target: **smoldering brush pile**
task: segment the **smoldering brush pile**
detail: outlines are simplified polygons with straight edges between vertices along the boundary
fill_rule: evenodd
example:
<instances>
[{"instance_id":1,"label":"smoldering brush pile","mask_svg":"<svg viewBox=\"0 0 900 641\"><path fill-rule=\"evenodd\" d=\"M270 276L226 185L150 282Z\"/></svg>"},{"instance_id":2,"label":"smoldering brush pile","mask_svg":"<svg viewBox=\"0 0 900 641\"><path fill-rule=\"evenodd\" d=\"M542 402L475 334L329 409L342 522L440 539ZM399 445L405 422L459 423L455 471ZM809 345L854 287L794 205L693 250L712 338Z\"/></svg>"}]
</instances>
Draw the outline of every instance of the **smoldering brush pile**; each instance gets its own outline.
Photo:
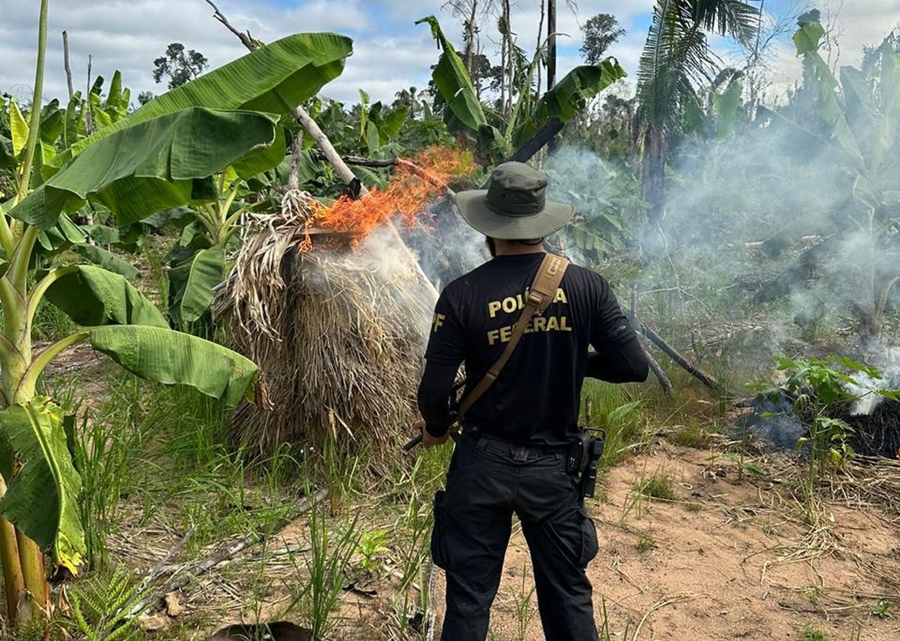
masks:
<instances>
[{"instance_id":1,"label":"smoldering brush pile","mask_svg":"<svg viewBox=\"0 0 900 641\"><path fill-rule=\"evenodd\" d=\"M269 404L245 405L236 412L232 424L233 437L265 454L287 442L321 453L329 442L338 445L342 454L372 448L377 455L396 450L414 417L414 393L432 299L408 250L390 247L391 236L375 234L351 249L351 236L329 233L311 236L308 223L320 205L308 195L295 193L286 198L282 213L259 218L248 236L236 263L236 277L220 297L217 313L228 327L230 346L259 363Z\"/></svg>"}]
</instances>

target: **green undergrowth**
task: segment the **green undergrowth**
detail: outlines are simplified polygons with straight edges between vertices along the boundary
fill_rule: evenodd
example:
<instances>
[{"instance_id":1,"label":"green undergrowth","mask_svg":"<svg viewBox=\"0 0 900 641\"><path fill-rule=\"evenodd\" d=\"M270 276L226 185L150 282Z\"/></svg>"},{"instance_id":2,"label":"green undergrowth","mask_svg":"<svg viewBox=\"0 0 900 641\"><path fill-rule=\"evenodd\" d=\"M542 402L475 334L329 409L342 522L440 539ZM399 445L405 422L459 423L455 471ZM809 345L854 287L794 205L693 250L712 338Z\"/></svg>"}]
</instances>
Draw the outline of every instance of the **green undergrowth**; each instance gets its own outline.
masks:
<instances>
[{"instance_id":1,"label":"green undergrowth","mask_svg":"<svg viewBox=\"0 0 900 641\"><path fill-rule=\"evenodd\" d=\"M48 387L71 417L69 437L84 487L78 507L87 534L88 556L84 570L71 587L109 584L126 569L134 582L145 576L152 561L133 558L148 532L169 532L168 547L187 537L170 564L194 563L224 543L251 537L252 556L221 569L224 578L242 586L244 621L286 619L324 631L341 629L336 606L346 585L388 586L378 625L369 622L371 638L417 638L413 627L429 612L428 591L421 589L431 567L429 542L433 520L431 498L444 481L453 447L421 449L393 458L367 452L351 456L333 441L318 453L287 445L265 458L229 438L232 410L189 389L151 384L117 370L58 376ZM700 447L708 430L716 430L722 415L717 401L672 371L677 393L671 398L662 395L653 381L639 385L614 385L593 381L585 384L582 423L605 434L606 450L602 464L606 470L645 450L661 437ZM330 497L297 520L303 543L285 548L273 534L295 515L301 502L323 487ZM189 630L212 630L218 620L208 613L181 617L167 629L153 634L160 641L190 638ZM86 625L93 619L120 626L115 614L97 609L92 601L83 613ZM60 623L75 637L79 633L76 623L69 616ZM274 577L269 567L274 561L283 574ZM398 448L406 435L399 433Z\"/></svg>"},{"instance_id":2,"label":"green undergrowth","mask_svg":"<svg viewBox=\"0 0 900 641\"><path fill-rule=\"evenodd\" d=\"M274 616L264 605L278 596L276 615L325 632L339 623L333 610L345 584L363 579L390 582L392 595L387 606L394 630L407 630L428 610L427 592L419 590L430 568L429 541L432 524L432 496L443 481L452 449L448 447L414 451L377 475L370 472L370 453L349 457L333 442L320 453L286 445L266 458L230 439L231 409L192 390L149 383L119 371L100 370L59 376L44 388L58 399L69 418L69 441L84 488L77 507L85 529L88 552L84 568L69 588L76 591L121 581L123 568L138 583L153 563L135 551L160 544L144 538L150 532L169 532L168 547L187 539L169 563L174 566L198 561L222 544L248 537L253 540L251 559L222 569L223 575L245 587L243 617ZM307 544L285 548L273 534L295 516L302 502L323 487L330 497L297 520ZM75 637L92 621L111 627L124 625L120 614L96 607L97 599L87 599L81 623L69 614L58 623ZM185 630L206 630L215 625L215 617L191 615L152 637L161 641L189 638ZM271 578L267 564L277 558L279 566L290 565L293 579Z\"/></svg>"},{"instance_id":3,"label":"green undergrowth","mask_svg":"<svg viewBox=\"0 0 900 641\"><path fill-rule=\"evenodd\" d=\"M617 385L589 379L585 381L582 398L581 423L590 429L603 431L606 447L600 465L607 469L615 466L628 457L642 452L660 438L679 446L701 449L711 447L717 438L727 433L727 413L732 399L705 387L687 373L673 366L667 373L673 384L673 392L667 395L652 374L646 383Z\"/></svg>"}]
</instances>

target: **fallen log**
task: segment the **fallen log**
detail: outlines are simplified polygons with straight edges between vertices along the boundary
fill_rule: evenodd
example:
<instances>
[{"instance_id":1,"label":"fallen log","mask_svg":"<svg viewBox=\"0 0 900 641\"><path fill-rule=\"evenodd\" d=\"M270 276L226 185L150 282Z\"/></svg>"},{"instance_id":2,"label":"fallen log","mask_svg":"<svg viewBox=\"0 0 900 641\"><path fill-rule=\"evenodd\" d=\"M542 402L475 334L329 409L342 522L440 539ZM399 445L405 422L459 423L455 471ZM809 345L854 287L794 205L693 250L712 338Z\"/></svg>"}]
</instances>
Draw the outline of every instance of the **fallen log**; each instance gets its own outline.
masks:
<instances>
[{"instance_id":1,"label":"fallen log","mask_svg":"<svg viewBox=\"0 0 900 641\"><path fill-rule=\"evenodd\" d=\"M718 380L705 372L699 367L691 363L683 356L663 339L654 331L648 327L644 323L639 321L639 331L658 347L680 366L706 386L711 389L717 392L731 393L729 389L721 384Z\"/></svg>"},{"instance_id":2,"label":"fallen log","mask_svg":"<svg viewBox=\"0 0 900 641\"><path fill-rule=\"evenodd\" d=\"M644 349L650 368L660 385L665 395L670 398L673 394L673 385L670 379L654 356L646 349ZM638 304L637 289L633 285L630 298L631 308L625 312L633 328L638 332L638 336L641 337L640 326L640 322L637 316Z\"/></svg>"}]
</instances>

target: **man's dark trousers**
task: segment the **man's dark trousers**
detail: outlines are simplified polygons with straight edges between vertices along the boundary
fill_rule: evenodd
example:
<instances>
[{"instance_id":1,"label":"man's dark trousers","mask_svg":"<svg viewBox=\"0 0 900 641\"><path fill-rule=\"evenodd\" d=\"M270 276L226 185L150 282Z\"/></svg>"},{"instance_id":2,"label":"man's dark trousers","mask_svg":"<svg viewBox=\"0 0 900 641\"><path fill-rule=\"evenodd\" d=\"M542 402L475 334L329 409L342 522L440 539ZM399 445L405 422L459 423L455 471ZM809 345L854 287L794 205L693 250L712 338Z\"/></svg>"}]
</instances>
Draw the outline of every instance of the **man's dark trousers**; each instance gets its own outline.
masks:
<instances>
[{"instance_id":1,"label":"man's dark trousers","mask_svg":"<svg viewBox=\"0 0 900 641\"><path fill-rule=\"evenodd\" d=\"M511 529L512 513L518 514L532 558L540 614L546 641L596 641L598 636L593 616L592 587L584 569L599 551L595 528L585 512L576 479L566 472L565 451L519 446L490 437L463 435L457 444L448 473L446 490L435 495L435 524L431 546L432 555L436 564L445 569L447 578L446 607L441 641L484 641L488 632L490 609L498 588Z\"/></svg>"}]
</instances>

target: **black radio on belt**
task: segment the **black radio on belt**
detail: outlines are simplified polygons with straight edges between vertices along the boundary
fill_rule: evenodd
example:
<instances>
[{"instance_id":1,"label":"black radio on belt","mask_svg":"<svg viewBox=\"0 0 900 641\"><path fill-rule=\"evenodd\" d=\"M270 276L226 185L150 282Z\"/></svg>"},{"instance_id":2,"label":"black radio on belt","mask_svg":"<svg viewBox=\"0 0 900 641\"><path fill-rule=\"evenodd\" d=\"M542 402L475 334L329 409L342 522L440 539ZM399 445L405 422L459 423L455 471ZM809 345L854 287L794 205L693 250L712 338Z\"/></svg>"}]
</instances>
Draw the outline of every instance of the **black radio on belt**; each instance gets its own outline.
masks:
<instances>
[{"instance_id":1,"label":"black radio on belt","mask_svg":"<svg viewBox=\"0 0 900 641\"><path fill-rule=\"evenodd\" d=\"M566 467L568 473L579 478L579 482L582 490L582 495L587 498L593 497L595 492L597 471L599 462L604 450L604 443L602 437L599 438L584 430L572 442L567 456Z\"/></svg>"}]
</instances>

